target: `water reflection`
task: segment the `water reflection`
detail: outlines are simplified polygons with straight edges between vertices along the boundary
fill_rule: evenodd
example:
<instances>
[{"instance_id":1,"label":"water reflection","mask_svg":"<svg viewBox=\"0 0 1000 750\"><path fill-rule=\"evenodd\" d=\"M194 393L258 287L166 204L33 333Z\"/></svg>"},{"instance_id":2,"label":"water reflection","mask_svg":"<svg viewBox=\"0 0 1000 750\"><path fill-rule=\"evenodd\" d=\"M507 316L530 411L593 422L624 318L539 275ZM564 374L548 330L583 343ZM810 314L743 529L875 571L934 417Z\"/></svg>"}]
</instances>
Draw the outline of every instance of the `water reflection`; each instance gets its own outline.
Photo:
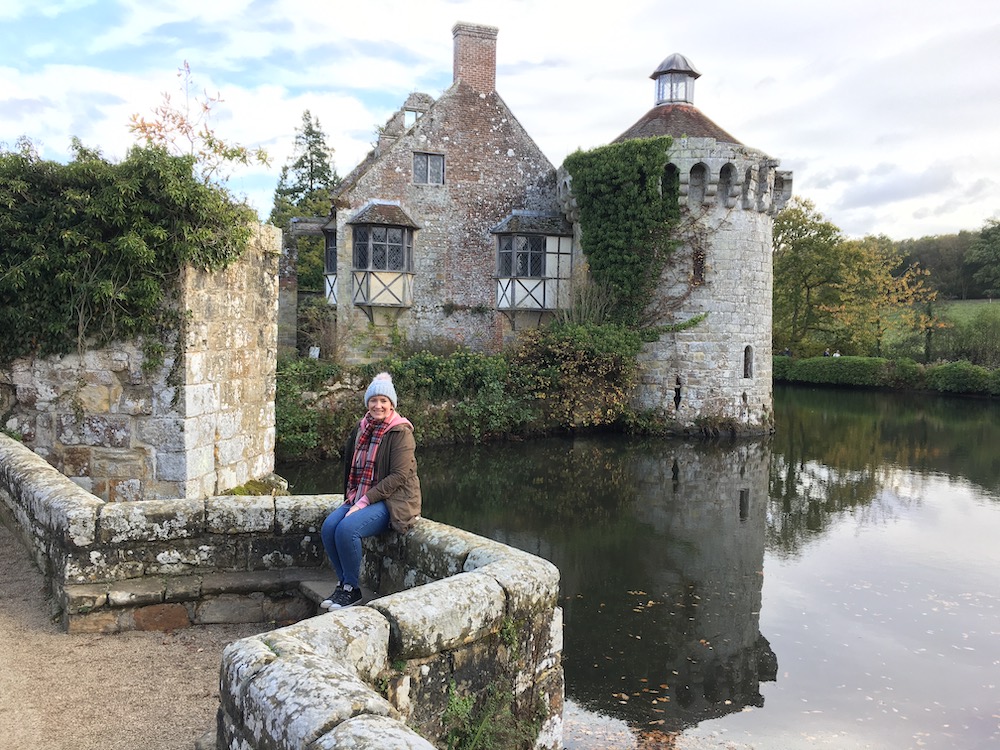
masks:
<instances>
[{"instance_id":1,"label":"water reflection","mask_svg":"<svg viewBox=\"0 0 1000 750\"><path fill-rule=\"evenodd\" d=\"M766 638L759 631L770 451L766 440L722 445L602 436L593 438L555 439L494 447L421 450L420 467L425 516L494 538L554 561L561 573L565 629L564 661L570 696L584 708L623 718L634 724L676 730L762 702L760 681L775 679L777 662ZM303 493L305 478L294 476L284 473Z\"/></svg>"},{"instance_id":2,"label":"water reflection","mask_svg":"<svg viewBox=\"0 0 1000 750\"><path fill-rule=\"evenodd\" d=\"M1000 683L1000 609L996 573L1000 566L1000 470L995 447L1000 441L1000 404L982 401L832 390L776 388L776 434L768 440L719 445L605 436L419 450L426 516L511 544L551 560L561 569L565 631L564 658L568 699L567 747L571 749L684 746L705 739L712 748L746 741L756 748L983 748L1000 746L995 687ZM297 493L338 491L342 476L339 464L278 467ZM630 742L620 736L625 724L638 735ZM589 719L595 712L612 718L604 722ZM583 721L587 731L570 737Z\"/></svg>"}]
</instances>

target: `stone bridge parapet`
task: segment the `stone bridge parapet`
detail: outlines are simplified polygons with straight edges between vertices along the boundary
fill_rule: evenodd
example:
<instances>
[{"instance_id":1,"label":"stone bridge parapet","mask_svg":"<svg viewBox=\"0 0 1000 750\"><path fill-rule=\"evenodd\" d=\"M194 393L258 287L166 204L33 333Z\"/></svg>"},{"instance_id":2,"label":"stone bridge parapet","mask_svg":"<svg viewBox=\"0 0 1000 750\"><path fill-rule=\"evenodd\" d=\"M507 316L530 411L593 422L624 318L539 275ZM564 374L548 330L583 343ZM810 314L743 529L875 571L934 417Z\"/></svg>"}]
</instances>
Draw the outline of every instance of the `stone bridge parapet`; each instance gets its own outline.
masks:
<instances>
[{"instance_id":1,"label":"stone bridge parapet","mask_svg":"<svg viewBox=\"0 0 1000 750\"><path fill-rule=\"evenodd\" d=\"M231 750L282 750L294 748L429 748L448 742L449 734L469 730L444 719L459 705L475 708L467 720L516 734L537 748L562 748L562 611L557 605L560 573L550 562L500 543L423 518L407 535L392 533L366 541L362 585L380 595L365 605L317 616L315 598L305 583L329 577L317 529L342 495L226 497L107 503L79 487L19 442L0 433L0 518L22 538L46 579L53 606L67 632L109 632L162 629L227 622L294 623L229 645L223 654L216 747Z\"/></svg>"}]
</instances>

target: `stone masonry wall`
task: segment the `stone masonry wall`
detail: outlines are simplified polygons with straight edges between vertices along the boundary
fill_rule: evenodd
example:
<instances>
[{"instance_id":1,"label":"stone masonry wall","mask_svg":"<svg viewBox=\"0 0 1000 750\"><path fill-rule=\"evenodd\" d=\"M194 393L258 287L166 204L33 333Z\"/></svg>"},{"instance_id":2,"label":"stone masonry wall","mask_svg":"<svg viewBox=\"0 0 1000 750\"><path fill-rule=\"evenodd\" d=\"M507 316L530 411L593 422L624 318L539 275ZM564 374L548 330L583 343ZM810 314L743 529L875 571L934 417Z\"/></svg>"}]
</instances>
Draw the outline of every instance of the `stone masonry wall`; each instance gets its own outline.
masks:
<instances>
[{"instance_id":1,"label":"stone masonry wall","mask_svg":"<svg viewBox=\"0 0 1000 750\"><path fill-rule=\"evenodd\" d=\"M223 655L217 747L238 750L353 747L383 750L443 746L448 731L443 719L451 700L474 696L482 707L501 696L509 700L514 717L534 727L536 748L561 749L563 691L561 610L556 606L559 584L558 569L540 558L475 535L422 519L409 534L383 536L365 550L366 583L383 594L366 606L337 611L229 645Z\"/></svg>"},{"instance_id":2,"label":"stone masonry wall","mask_svg":"<svg viewBox=\"0 0 1000 750\"><path fill-rule=\"evenodd\" d=\"M328 576L321 568L326 560L317 531L326 515L343 500L340 495L296 496L218 496L206 498L109 503L88 493L18 442L0 433L0 518L19 534L46 578L54 612L67 632L111 632L166 629L223 622L288 622L312 615L316 606L301 591L301 582Z\"/></svg>"},{"instance_id":3,"label":"stone masonry wall","mask_svg":"<svg viewBox=\"0 0 1000 750\"><path fill-rule=\"evenodd\" d=\"M179 308L187 312L185 332L167 335L165 363L149 373L139 342L118 343L78 355L17 360L8 372L0 372L0 407L6 416L4 428L17 432L25 443L85 490L113 503L175 498L202 499L273 472L275 371L277 342L277 263L280 252L280 232L272 227L260 227L244 256L226 270L211 272L188 268L183 274ZM185 336L178 348L176 335Z\"/></svg>"},{"instance_id":4,"label":"stone masonry wall","mask_svg":"<svg viewBox=\"0 0 1000 750\"><path fill-rule=\"evenodd\" d=\"M217 747L232 750L353 747L359 749L432 748L447 732L441 718L450 701L475 698L482 707L498 697L509 702L513 715L537 732L536 748L560 749L563 693L561 610L556 606L560 573L551 563L508 546L424 519L406 535L391 533L366 542L362 585L383 595L363 606L319 616L304 583L327 577L318 529L327 513L342 502L342 495L271 497L219 496L205 499L107 503L82 489L20 443L0 433L0 519L24 540L48 582L53 604L67 632L91 632L167 629L224 622L296 623L228 646L223 656Z\"/></svg>"}]
</instances>

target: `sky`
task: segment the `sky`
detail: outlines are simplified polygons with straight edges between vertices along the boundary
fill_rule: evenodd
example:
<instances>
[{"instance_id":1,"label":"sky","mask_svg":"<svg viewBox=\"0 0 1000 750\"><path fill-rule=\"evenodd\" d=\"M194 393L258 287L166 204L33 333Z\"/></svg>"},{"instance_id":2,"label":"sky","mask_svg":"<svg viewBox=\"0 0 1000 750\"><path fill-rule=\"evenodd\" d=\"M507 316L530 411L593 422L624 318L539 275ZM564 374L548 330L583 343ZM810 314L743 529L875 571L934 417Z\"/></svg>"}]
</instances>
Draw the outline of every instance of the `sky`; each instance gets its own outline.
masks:
<instances>
[{"instance_id":1,"label":"sky","mask_svg":"<svg viewBox=\"0 0 1000 750\"><path fill-rule=\"evenodd\" d=\"M176 105L184 100L179 70L187 61L195 94L222 98L211 111L211 127L225 140L268 150L271 165L239 169L228 186L267 218L281 167L289 161L305 109L317 118L333 149L336 171L345 176L369 151L377 131L414 90L439 97L452 83L452 28L457 21L497 26L497 91L551 162L558 166L570 152L605 146L654 106L654 82L648 77L670 53L683 53L700 72L693 104L738 140L775 158L794 175L793 194L808 199L849 238L881 233L897 240L981 229L987 220L1000 218L1000 3L995 0L748 0L618 0L607 5L565 0L111 0L0 0L0 144L12 147L21 135L31 139L43 158L66 162L73 136L112 159L121 159L136 141L128 126L133 113L149 118L167 93Z\"/></svg>"}]
</instances>

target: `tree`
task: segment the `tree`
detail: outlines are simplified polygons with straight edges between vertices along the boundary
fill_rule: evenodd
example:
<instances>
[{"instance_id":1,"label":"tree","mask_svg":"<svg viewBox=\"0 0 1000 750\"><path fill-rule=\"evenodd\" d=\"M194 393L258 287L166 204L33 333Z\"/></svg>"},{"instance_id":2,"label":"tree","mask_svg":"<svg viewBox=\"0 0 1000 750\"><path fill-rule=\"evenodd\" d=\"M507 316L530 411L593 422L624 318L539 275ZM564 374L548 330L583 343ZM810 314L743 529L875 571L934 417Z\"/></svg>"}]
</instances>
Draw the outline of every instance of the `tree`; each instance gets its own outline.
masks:
<instances>
[{"instance_id":1,"label":"tree","mask_svg":"<svg viewBox=\"0 0 1000 750\"><path fill-rule=\"evenodd\" d=\"M811 201L795 197L775 218L773 239L774 249L774 345L776 349L813 350L817 352L834 337L837 326L831 313L840 303L840 284L844 279L844 271L847 260L844 254L840 229L824 218Z\"/></svg>"},{"instance_id":2,"label":"tree","mask_svg":"<svg viewBox=\"0 0 1000 750\"><path fill-rule=\"evenodd\" d=\"M984 291L989 297L1000 296L1000 220L992 219L987 222L974 242L967 257L968 261L976 268L973 274L974 279L985 287Z\"/></svg>"},{"instance_id":3,"label":"tree","mask_svg":"<svg viewBox=\"0 0 1000 750\"><path fill-rule=\"evenodd\" d=\"M301 126L296 129L293 154L288 164L282 167L274 197L274 202L269 221L284 231L288 230L290 220L295 217L326 216L330 211L330 192L341 182L332 161L333 148L327 145L327 138L318 121L308 109L302 113ZM324 243L318 238L301 238L298 243L298 279L300 287L314 290L323 288L323 257Z\"/></svg>"},{"instance_id":4,"label":"tree","mask_svg":"<svg viewBox=\"0 0 1000 750\"><path fill-rule=\"evenodd\" d=\"M224 184L229 176L225 170L228 165L258 163L267 166L268 158L266 151L223 140L210 126L212 110L223 101L219 94L212 96L205 90L201 99L193 91L194 85L189 64L185 59L177 74L181 81L182 105L176 106L168 93L163 93L163 103L153 110L153 119L147 119L137 114L131 115L129 129L150 146L161 147L171 154L194 157L197 174L204 183Z\"/></svg>"},{"instance_id":5,"label":"tree","mask_svg":"<svg viewBox=\"0 0 1000 750\"><path fill-rule=\"evenodd\" d=\"M933 329L936 322L927 311L937 294L928 284L929 272L914 264L904 268L901 253L887 236L881 235L842 242L839 250L845 261L838 284L840 303L828 310L839 327L836 340L856 353L882 356L886 336L893 331L918 330L925 333Z\"/></svg>"},{"instance_id":6,"label":"tree","mask_svg":"<svg viewBox=\"0 0 1000 750\"><path fill-rule=\"evenodd\" d=\"M917 239L908 239L897 243L897 248L903 257L903 265L907 266L916 264L930 272L930 281L941 297L947 299L967 299L979 297L983 293L980 285L973 280L973 270L967 261L967 255L979 233L963 230L957 234L928 236Z\"/></svg>"}]
</instances>

